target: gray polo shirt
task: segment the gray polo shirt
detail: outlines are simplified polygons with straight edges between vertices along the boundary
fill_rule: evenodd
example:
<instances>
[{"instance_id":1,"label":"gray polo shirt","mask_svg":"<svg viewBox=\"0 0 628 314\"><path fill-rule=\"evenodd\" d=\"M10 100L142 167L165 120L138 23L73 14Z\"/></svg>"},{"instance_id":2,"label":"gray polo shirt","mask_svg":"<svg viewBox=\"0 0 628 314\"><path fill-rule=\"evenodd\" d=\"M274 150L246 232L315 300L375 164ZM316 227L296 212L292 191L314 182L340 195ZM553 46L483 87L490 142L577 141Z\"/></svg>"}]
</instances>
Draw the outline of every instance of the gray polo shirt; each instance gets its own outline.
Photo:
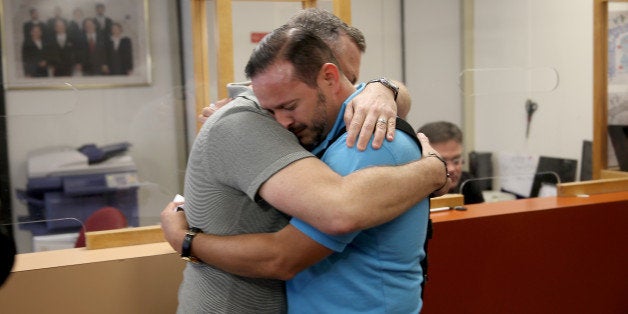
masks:
<instances>
[{"instance_id":1,"label":"gray polo shirt","mask_svg":"<svg viewBox=\"0 0 628 314\"><path fill-rule=\"evenodd\" d=\"M203 126L196 138L188 161L185 182L186 215L191 226L200 228L206 233L226 235L277 231L286 225L288 217L267 204L256 195L260 186L274 174L296 160L313 156L300 146L295 136L280 125L265 111L260 108L251 92L246 92L246 98L240 97L213 115ZM248 278L232 275L204 264L188 263L179 292L179 313L282 313L286 310L284 281Z\"/></svg>"}]
</instances>

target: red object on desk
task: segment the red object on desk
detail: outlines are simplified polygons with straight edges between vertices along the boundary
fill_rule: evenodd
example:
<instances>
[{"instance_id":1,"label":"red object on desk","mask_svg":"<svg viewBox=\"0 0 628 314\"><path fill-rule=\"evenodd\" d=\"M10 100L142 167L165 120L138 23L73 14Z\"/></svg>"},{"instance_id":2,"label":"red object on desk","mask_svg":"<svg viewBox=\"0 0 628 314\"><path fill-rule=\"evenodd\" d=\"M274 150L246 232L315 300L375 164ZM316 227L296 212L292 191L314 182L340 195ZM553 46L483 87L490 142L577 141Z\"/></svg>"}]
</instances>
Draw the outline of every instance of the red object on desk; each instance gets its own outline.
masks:
<instances>
[{"instance_id":1,"label":"red object on desk","mask_svg":"<svg viewBox=\"0 0 628 314\"><path fill-rule=\"evenodd\" d=\"M84 225L80 232L74 247L85 247L85 232L119 229L124 228L128 226L126 218L122 212L116 208L112 207L104 207L99 209L89 216L84 223Z\"/></svg>"}]
</instances>

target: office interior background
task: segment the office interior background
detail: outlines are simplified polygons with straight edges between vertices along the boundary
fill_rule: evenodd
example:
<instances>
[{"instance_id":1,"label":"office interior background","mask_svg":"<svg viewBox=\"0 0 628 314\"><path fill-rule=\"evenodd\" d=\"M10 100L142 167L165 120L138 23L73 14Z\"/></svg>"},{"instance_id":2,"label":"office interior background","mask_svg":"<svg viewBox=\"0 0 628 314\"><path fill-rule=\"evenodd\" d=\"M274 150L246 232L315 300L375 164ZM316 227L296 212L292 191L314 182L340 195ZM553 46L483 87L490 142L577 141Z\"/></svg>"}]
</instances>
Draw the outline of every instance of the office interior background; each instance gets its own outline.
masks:
<instances>
[{"instance_id":1,"label":"office interior background","mask_svg":"<svg viewBox=\"0 0 628 314\"><path fill-rule=\"evenodd\" d=\"M593 6L590 0L448 0L438 1L416 0L354 0L351 4L352 24L362 30L366 36L367 50L362 60L360 80L384 76L405 82L414 101L408 120L416 128L426 122L444 120L459 124L464 131L466 152L475 151L548 156L581 161L583 141L591 141L593 136ZM191 38L190 1L147 0L147 16L146 60L150 61L150 84L143 85L82 86L78 84L62 88L49 88L46 79L34 80L18 88L5 88L4 93L2 119L3 155L1 210L4 224L11 223L20 253L31 252L35 246L31 232L18 225L19 217L28 215L28 205L17 197L16 189L24 189L28 182L28 161L33 155L62 147L77 148L85 144L105 145L124 142L131 143L127 153L137 168L139 225L158 224L159 213L175 194L181 193L187 154L196 132L195 91L209 89L212 101L217 99L219 85L195 86ZM244 80L243 67L254 44L250 34L267 32L280 25L300 7L300 3L233 1L235 81ZM526 103L529 99L539 105L530 122L528 136ZM211 18L208 24L211 48L216 37ZM331 1L319 1L320 7L332 9ZM212 5L208 5L209 17L214 14ZM3 52L12 44L3 41ZM212 61L216 59L215 50L210 49Z\"/></svg>"}]
</instances>

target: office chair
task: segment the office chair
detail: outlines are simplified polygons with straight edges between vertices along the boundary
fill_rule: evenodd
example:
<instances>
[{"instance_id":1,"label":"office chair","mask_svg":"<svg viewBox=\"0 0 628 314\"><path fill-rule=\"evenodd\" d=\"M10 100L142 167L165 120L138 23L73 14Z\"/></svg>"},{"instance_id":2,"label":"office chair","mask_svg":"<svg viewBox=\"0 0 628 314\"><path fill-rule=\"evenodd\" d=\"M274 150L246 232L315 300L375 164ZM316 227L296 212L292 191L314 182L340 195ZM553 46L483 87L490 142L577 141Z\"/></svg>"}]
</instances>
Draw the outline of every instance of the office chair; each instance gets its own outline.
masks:
<instances>
[{"instance_id":1,"label":"office chair","mask_svg":"<svg viewBox=\"0 0 628 314\"><path fill-rule=\"evenodd\" d=\"M75 244L75 247L85 247L85 231L99 231L126 228L128 226L126 218L122 212L116 208L112 207L103 207L91 214L84 223L84 228L82 228Z\"/></svg>"}]
</instances>

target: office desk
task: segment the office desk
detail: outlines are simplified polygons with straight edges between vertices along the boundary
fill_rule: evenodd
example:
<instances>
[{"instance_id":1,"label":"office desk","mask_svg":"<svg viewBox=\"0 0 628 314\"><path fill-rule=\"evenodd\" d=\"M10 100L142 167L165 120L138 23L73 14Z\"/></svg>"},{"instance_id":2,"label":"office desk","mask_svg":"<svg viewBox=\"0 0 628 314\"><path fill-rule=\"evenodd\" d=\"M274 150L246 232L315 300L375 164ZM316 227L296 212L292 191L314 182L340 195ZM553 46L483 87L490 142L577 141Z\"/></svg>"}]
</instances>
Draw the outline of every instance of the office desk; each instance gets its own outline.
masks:
<instances>
[{"instance_id":1,"label":"office desk","mask_svg":"<svg viewBox=\"0 0 628 314\"><path fill-rule=\"evenodd\" d=\"M423 314L449 313L628 313L628 191L584 197L551 197L469 205L466 212L452 211L431 214L434 224L434 236L429 245L429 280L426 287Z\"/></svg>"}]
</instances>

